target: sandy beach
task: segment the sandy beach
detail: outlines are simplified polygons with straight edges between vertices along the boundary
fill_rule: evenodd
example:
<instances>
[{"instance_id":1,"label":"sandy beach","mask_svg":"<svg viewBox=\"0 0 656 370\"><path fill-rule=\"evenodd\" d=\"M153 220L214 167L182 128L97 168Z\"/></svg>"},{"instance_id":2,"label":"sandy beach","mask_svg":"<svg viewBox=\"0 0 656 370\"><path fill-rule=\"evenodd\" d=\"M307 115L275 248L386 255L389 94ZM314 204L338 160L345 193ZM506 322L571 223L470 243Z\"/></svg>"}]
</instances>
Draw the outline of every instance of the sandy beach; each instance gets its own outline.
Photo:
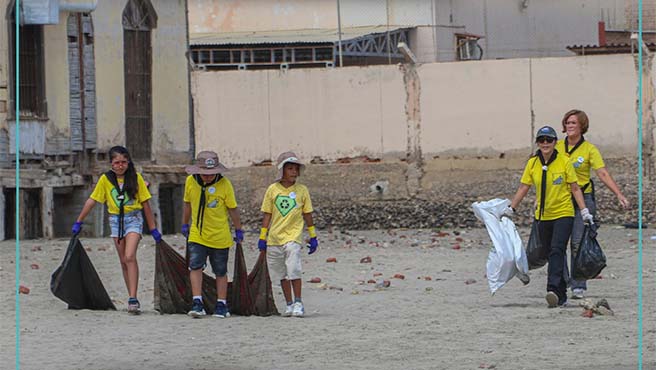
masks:
<instances>
[{"instance_id":1,"label":"sandy beach","mask_svg":"<svg viewBox=\"0 0 656 370\"><path fill-rule=\"evenodd\" d=\"M582 317L583 310L573 299L571 307L548 309L545 302L546 268L531 271L531 283L525 287L515 278L491 297L485 275L485 264L491 243L484 228L428 230L380 230L360 231L320 230L320 252L304 258L304 282L319 276L321 283L303 282L306 318L260 317L206 318L195 320L183 315L161 315L153 309L154 242L147 236L141 243L138 256L141 271L139 295L144 311L139 317L126 313L126 293L117 256L109 238L81 240L119 311L70 310L49 291L50 274L60 263L69 240L22 240L20 283L30 288L30 294L20 296L21 338L21 370L238 369L506 369L636 369L638 363L637 230L604 224L598 237L609 261L600 278L589 282L588 297L593 301L606 298L615 316ZM15 369L14 240L1 241L0 280L1 291L0 368ZM644 322L644 369L656 369L656 242L654 229L644 230ZM257 234L247 232L245 254L248 268L252 267L257 256L255 245ZM185 242L178 234L163 237L180 251ZM279 311L284 306L280 288L273 286ZM367 281L385 279L392 284L385 289ZM529 230L520 229L525 241ZM371 263L359 262L369 255ZM337 262L325 262L332 256Z\"/></svg>"}]
</instances>

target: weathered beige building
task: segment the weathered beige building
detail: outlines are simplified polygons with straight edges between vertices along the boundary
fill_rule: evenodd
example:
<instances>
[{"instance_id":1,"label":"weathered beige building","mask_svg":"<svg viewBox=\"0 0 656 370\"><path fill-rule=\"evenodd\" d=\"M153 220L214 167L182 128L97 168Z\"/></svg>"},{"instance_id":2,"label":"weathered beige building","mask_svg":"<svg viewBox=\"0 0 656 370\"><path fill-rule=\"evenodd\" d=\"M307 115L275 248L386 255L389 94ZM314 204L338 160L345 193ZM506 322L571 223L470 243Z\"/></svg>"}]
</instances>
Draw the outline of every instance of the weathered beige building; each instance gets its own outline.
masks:
<instances>
[{"instance_id":1,"label":"weathered beige building","mask_svg":"<svg viewBox=\"0 0 656 370\"><path fill-rule=\"evenodd\" d=\"M193 130L190 106L186 1L152 0L22 0L19 49L15 43L14 1L2 0L0 6L5 11L0 28L0 165L2 174L0 185L0 239L14 237L14 195L16 183L13 167L15 148L15 117L20 116L20 216L22 237L48 237L69 235L71 225L99 175L108 169L106 153L114 145L126 145L146 179L154 196L151 202L163 232L174 232L179 223L171 199L180 199L180 187L184 180L180 165L188 162L193 154ZM105 227L102 207L96 207L94 214L85 221L85 233L101 235ZM20 51L20 105L17 113L15 107L15 49Z\"/></svg>"}]
</instances>

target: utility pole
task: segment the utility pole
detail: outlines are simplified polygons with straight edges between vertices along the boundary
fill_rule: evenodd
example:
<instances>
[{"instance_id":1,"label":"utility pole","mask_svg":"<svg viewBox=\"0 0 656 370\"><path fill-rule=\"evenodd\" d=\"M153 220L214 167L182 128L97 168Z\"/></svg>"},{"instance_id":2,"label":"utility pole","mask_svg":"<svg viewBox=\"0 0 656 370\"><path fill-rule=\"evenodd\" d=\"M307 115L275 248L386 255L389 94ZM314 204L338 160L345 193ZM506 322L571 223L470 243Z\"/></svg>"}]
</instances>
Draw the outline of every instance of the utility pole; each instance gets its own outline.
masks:
<instances>
[{"instance_id":1,"label":"utility pole","mask_svg":"<svg viewBox=\"0 0 656 370\"><path fill-rule=\"evenodd\" d=\"M392 64L391 59L391 47L390 26L390 17L389 0L386 0L386 30L387 36L386 34L387 44L388 64Z\"/></svg>"},{"instance_id":2,"label":"utility pole","mask_svg":"<svg viewBox=\"0 0 656 370\"><path fill-rule=\"evenodd\" d=\"M338 45L339 63L339 67L343 67L342 43L341 19L340 2L340 0L336 0L337 4L337 8L338 30Z\"/></svg>"}]
</instances>

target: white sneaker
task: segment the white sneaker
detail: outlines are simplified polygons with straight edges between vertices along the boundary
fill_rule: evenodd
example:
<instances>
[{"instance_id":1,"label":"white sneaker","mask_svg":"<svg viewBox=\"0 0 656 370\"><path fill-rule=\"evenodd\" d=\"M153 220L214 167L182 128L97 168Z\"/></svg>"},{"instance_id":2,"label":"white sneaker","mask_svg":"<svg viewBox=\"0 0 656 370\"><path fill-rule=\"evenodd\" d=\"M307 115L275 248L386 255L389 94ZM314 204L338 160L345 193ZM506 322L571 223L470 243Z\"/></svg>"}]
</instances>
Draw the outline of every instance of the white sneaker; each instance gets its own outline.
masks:
<instances>
[{"instance_id":1,"label":"white sneaker","mask_svg":"<svg viewBox=\"0 0 656 370\"><path fill-rule=\"evenodd\" d=\"M585 294L585 290L580 288L576 288L572 290L572 298L575 299L583 299Z\"/></svg>"},{"instance_id":2,"label":"white sneaker","mask_svg":"<svg viewBox=\"0 0 656 370\"><path fill-rule=\"evenodd\" d=\"M557 294L551 291L550 291L546 294L545 298L547 302L549 308L552 308L557 307L559 298L558 298Z\"/></svg>"},{"instance_id":3,"label":"white sneaker","mask_svg":"<svg viewBox=\"0 0 656 370\"><path fill-rule=\"evenodd\" d=\"M293 312L294 304L291 304L286 306L286 309L282 316L284 317L288 317L292 316Z\"/></svg>"},{"instance_id":4,"label":"white sneaker","mask_svg":"<svg viewBox=\"0 0 656 370\"><path fill-rule=\"evenodd\" d=\"M297 317L303 317L304 315L304 307L302 302L296 302L291 306L293 306L292 311L292 316Z\"/></svg>"}]
</instances>

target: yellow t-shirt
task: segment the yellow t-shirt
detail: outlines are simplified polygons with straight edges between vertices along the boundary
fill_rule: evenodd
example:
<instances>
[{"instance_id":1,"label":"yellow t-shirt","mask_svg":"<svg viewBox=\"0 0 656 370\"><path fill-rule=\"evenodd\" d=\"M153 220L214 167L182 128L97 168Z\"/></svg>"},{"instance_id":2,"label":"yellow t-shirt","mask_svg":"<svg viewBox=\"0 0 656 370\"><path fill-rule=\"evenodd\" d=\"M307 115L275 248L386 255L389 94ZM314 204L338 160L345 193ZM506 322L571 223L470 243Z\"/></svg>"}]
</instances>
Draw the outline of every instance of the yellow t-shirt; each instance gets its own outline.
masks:
<instances>
[{"instance_id":1,"label":"yellow t-shirt","mask_svg":"<svg viewBox=\"0 0 656 370\"><path fill-rule=\"evenodd\" d=\"M119 206L120 202L117 198L119 194L115 187L109 180L104 173L100 178L93 191L90 198L100 203L106 203L108 210L110 214L118 215L120 213ZM141 174L137 172L137 179L138 187L136 197L137 197L136 201L125 194L124 213L125 214L142 209L142 203L150 199L151 195L145 183ZM122 178L117 178L118 185L122 188L124 181Z\"/></svg>"},{"instance_id":2,"label":"yellow t-shirt","mask_svg":"<svg viewBox=\"0 0 656 370\"><path fill-rule=\"evenodd\" d=\"M581 188L590 182L591 176L591 169L596 170L605 167L603 159L598 149L592 144L586 141L583 142L575 151L570 154L566 153L564 140L558 140L558 141L555 147L558 152L568 158L575 170L578 178L578 184ZM592 186L588 186L585 190L585 193L592 193ZM572 147L569 148L571 151Z\"/></svg>"},{"instance_id":3,"label":"yellow t-shirt","mask_svg":"<svg viewBox=\"0 0 656 370\"><path fill-rule=\"evenodd\" d=\"M548 165L546 177L547 181L544 212L541 219L546 221L566 217L574 217L574 209L571 197L571 193L570 184L578 181L573 167L568 161L566 157L559 152L555 160ZM521 183L531 186L535 184L536 192L536 203L535 218L539 219L542 177L542 165L538 157L536 156L528 160L521 179Z\"/></svg>"},{"instance_id":4,"label":"yellow t-shirt","mask_svg":"<svg viewBox=\"0 0 656 370\"><path fill-rule=\"evenodd\" d=\"M192 174L186 178L184 198L183 199L185 203L190 203L191 209L190 231L188 240L211 248L222 249L228 248L232 246L233 242L228 220L228 208L233 209L237 207L236 200L232 184L227 178L223 177L217 182L205 188L205 197L206 199L201 231L200 224L197 219L202 188L195 179Z\"/></svg>"},{"instance_id":5,"label":"yellow t-shirt","mask_svg":"<svg viewBox=\"0 0 656 370\"><path fill-rule=\"evenodd\" d=\"M269 185L262 202L261 211L272 214L267 241L268 245L280 246L292 241L302 244L302 235L304 224L303 214L313 212L313 210L309 192L306 186L298 183L286 188L278 182Z\"/></svg>"}]
</instances>

